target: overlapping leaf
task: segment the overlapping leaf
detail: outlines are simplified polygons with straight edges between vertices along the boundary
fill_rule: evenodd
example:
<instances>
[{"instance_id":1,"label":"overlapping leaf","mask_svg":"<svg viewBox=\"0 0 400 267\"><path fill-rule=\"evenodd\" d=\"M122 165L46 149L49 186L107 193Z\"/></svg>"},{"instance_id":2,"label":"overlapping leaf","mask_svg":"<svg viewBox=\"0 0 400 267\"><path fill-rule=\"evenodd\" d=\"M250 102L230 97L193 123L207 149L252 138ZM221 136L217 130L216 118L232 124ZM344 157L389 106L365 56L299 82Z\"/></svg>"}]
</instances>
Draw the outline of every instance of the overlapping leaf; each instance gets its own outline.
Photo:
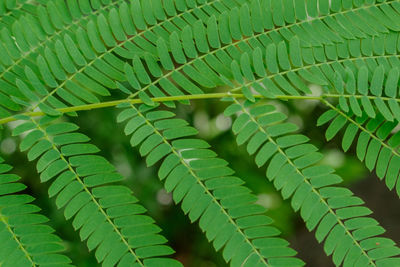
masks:
<instances>
[{"instance_id":1,"label":"overlapping leaf","mask_svg":"<svg viewBox=\"0 0 400 267\"><path fill-rule=\"evenodd\" d=\"M171 78L186 89L199 92L199 86L212 87L222 83L215 71L231 79L230 67L233 59L240 61L242 52L250 53L259 46L264 52L271 43L278 45L278 55L285 55L284 47L280 42L298 37L299 46L304 47L303 57L313 58L311 45L315 45L319 57L325 45L330 46L347 38L362 38L376 35L370 30L354 28L354 21L365 20L374 13L380 18L376 24L378 28L375 32L385 32L396 27L397 9L397 1L391 1L370 5L359 0L354 6L335 1L327 10L325 3L318 4L316 0L307 4L301 0L295 7L292 1L285 1L285 19L279 18L281 6L265 0L244 4L231 10L221 3L215 3L214 8L210 10L211 4L204 3L200 6L209 12L209 17L198 13L199 8L162 20L162 14L172 14L173 10L185 10L179 6L154 4L153 12L137 9L146 4L137 2L131 3L131 10L139 14L133 21L128 15L123 16L114 9L91 20L86 26L87 34L81 29L77 29L71 39L77 40L79 44L73 55L64 49L71 47L65 43L60 45L57 52L51 47L47 47L47 54L39 57L37 62L42 71L32 71L52 89L50 95L40 96L42 110L51 114L50 106L44 106L45 102L53 108L68 105L77 105L97 100L83 84L83 79L111 88L117 87L112 81L122 78L118 72L122 63L119 57L132 58L137 66L140 56L151 67L158 58L152 57L158 55L164 67L168 70L172 68L174 62L184 64L165 75L161 75L156 67L149 71L157 80L147 86L153 90L152 95L166 94L154 86L157 82L169 94L183 92L173 87L167 78ZM345 30L339 32L338 40L334 41L336 34L329 34L329 40L317 31L312 31L308 27L314 27L320 30L327 28L329 33L338 27ZM74 66L72 60L77 58L86 59L81 61L81 66ZM172 22L178 24L182 16L187 18L187 23L179 23L180 27L176 27ZM199 17L189 20L187 14L197 13ZM141 79L145 84L149 82L145 74ZM173 57L165 56L165 51L171 51ZM310 22L304 15L308 13L313 18ZM129 36L136 33L136 29L144 31L137 35ZM7 108L18 109L15 105L10 104ZM82 91L82 96L74 94L77 90ZM26 97L16 90L18 95L24 99ZM151 31L146 29L147 24L151 25ZM301 20L299 23L293 23L295 19ZM155 24L160 17L160 25ZM354 34L345 34L346 30ZM80 52L81 57L74 57ZM272 17L271 10L275 12ZM178 29L182 34L176 33ZM74 83L79 78L80 82Z\"/></svg>"},{"instance_id":2,"label":"overlapping leaf","mask_svg":"<svg viewBox=\"0 0 400 267\"><path fill-rule=\"evenodd\" d=\"M31 203L34 197L20 193L27 187L17 181L21 178L8 172L13 168L9 165L5 164L3 159L0 159L0 237L1 242L0 251L0 264L5 267L26 266L54 266L65 267L70 266L71 260L63 254L59 254L65 250L60 238L54 234L54 229L47 225L48 218L38 213L39 207Z\"/></svg>"},{"instance_id":3,"label":"overlapping leaf","mask_svg":"<svg viewBox=\"0 0 400 267\"><path fill-rule=\"evenodd\" d=\"M344 131L342 142L342 147L345 152L350 148L352 144L355 144L356 155L361 161L365 161L366 166L371 172L374 168L378 177L385 180L387 187L391 190L396 187L397 194L400 195L400 184L398 181L400 167L399 140L400 133L394 130L398 124L398 120L388 121L379 113L371 120L364 111L363 116L358 117L350 113L346 113L331 105L332 109L326 112L319 118L318 125L323 125L329 123L326 133L326 138L329 140L336 136L340 131Z\"/></svg>"},{"instance_id":4,"label":"overlapping leaf","mask_svg":"<svg viewBox=\"0 0 400 267\"><path fill-rule=\"evenodd\" d=\"M309 143L309 139L303 135L294 133L298 130L297 125L286 122L286 116L282 113L277 111L274 106L266 104L253 104L249 102L242 103L235 100L224 112L228 117L239 113L232 126L232 130L237 136L236 140L239 145L247 143L247 150L251 155L255 154L255 161L258 166L267 166L266 176L281 193L284 198L291 198L291 204L295 211L299 211L309 230L315 230L316 239L320 242L324 241L324 249L327 255L332 255L334 265L353 266L395 266L400 264L400 250L393 241L387 238L379 237L384 231L377 221L370 217L371 211L362 205L364 202L353 194L349 189L337 186L342 180L331 167L318 164L323 156L315 146Z\"/></svg>"},{"instance_id":5,"label":"overlapping leaf","mask_svg":"<svg viewBox=\"0 0 400 267\"><path fill-rule=\"evenodd\" d=\"M162 230L154 224L154 220L145 214L146 210L133 195L129 188L118 184L123 178L106 159L96 154L99 150L96 146L88 143L88 137L75 131L79 128L75 124L64 122L53 123L55 118L44 117L38 122L29 118L23 123L14 129L13 135L27 133L20 145L21 151L27 151L28 160L37 160L37 168L42 182L52 181L49 191L50 198L56 196L55 202L58 208L64 208L65 219L72 219L72 225L79 233L82 240L86 240L89 250L96 249L95 255L98 261L104 266L182 266L178 261L162 257L172 254L173 250L165 244L167 240L158 233Z\"/></svg>"},{"instance_id":6,"label":"overlapping leaf","mask_svg":"<svg viewBox=\"0 0 400 267\"><path fill-rule=\"evenodd\" d=\"M238 60L232 61L231 66L233 77L239 85L234 91L241 89L251 99L251 95L245 92L251 88L266 97L273 97L277 95L298 96L311 93L308 87L309 84L317 84L323 87L322 97L337 99L343 103L343 107L350 106L355 112L359 113L360 104L355 103L357 99L366 105L371 106L371 101L384 112L386 105L382 104L382 100L390 102L391 112L396 111L397 94L396 90L398 82L396 69L400 67L400 62L396 51L399 49L399 33L392 33L383 38L367 38L361 42L370 42L371 50L362 50L357 53L353 53L353 41L347 41L342 44L331 45L324 48L307 51L309 49L300 46L298 37L292 38L287 46L284 41L277 44L270 44L264 52L260 47L249 53L243 53ZM369 91L368 86L372 81L373 73L382 74L386 81L379 86L377 74L374 80L375 88L381 86L380 94L376 88L373 93ZM391 100L383 96L383 91L390 93ZM358 41L358 48L360 48L360 41Z\"/></svg>"},{"instance_id":7,"label":"overlapping leaf","mask_svg":"<svg viewBox=\"0 0 400 267\"><path fill-rule=\"evenodd\" d=\"M19 18L24 15L29 14L30 14L34 11L35 7L38 3L44 3L48 1L46 0L29 1L27 0L1 0L0 3L0 29L4 28L9 27Z\"/></svg>"},{"instance_id":8,"label":"overlapping leaf","mask_svg":"<svg viewBox=\"0 0 400 267\"><path fill-rule=\"evenodd\" d=\"M0 82L7 90L0 93L1 117L9 116L9 111L15 111L21 109L20 105L30 107L33 111L37 106L43 111L51 115L55 114L54 108L97 102L99 96L109 95L108 89L116 88L116 81L122 81L123 77L121 73L124 63L123 59L133 59L149 52L148 59L152 60L151 55L156 53L156 44L159 37L167 38L173 32L179 31L197 20L205 19L208 15L217 15L242 1L235 1L229 4L211 0L207 2L198 3L181 1L176 4L170 1L163 3L157 0L147 1L133 1L128 4L121 0L116 2L104 1L102 8L99 1L93 1L93 10L100 8L98 16L96 11L91 11L91 5L86 1L70 1L69 12L60 12L67 18L55 17L57 13L52 13L42 7L43 11L43 19L49 24L47 34L55 37L46 45L37 43L41 38L33 36L30 40L21 33L24 31L17 31L18 36L13 36L5 31L3 46L7 49L2 50L4 63L3 78ZM86 14L94 15L74 22L68 30L63 25L61 20L67 20L68 16L80 18ZM31 92L28 96L20 86L15 86L18 80L22 81ZM28 23L19 23L25 27L34 27ZM56 32L58 28L66 31L62 33ZM61 22L59 27L54 23L58 20ZM118 8L110 6L120 4ZM42 39L49 39L42 34ZM55 6L51 1L48 5ZM78 27L79 22L84 25ZM39 32L46 32L44 28Z\"/></svg>"},{"instance_id":9,"label":"overlapping leaf","mask_svg":"<svg viewBox=\"0 0 400 267\"><path fill-rule=\"evenodd\" d=\"M161 77L154 75L156 80L145 87L157 85L167 91L173 91L163 78L175 79L179 70L186 75L192 83L181 87L181 91L198 84L206 88L216 86L224 83L220 76L230 79L235 78L239 83L244 80L237 78L243 76L249 81L254 81L256 75L260 77L268 77L263 81L265 86L271 93L295 95L310 91L303 81L325 85L333 82L332 72L338 71L343 72L344 66L349 65L355 68L359 68L359 62L373 66L375 60L385 62L387 66L399 64L396 54L398 43L398 32L391 32L384 36L366 35L361 40L351 34L350 40L343 38L335 42L326 42L322 40L313 46L306 43L313 39L306 34L298 34L293 28L299 25L306 27L306 21L301 21L295 25L289 24L290 18L281 28L275 29L269 28L259 22L271 19L271 5L279 10L281 3L275 5L267 1L252 1L251 4L245 4L240 7L224 13L218 18L210 17L206 25L199 22L183 30L180 37L176 33L170 36L169 44L164 40L159 40L157 49L162 67L170 72ZM330 21L334 17L341 21L344 14L332 12L332 16L320 16L313 20L316 24L327 23L325 19ZM354 6L344 4L342 12L352 17L357 11L364 15L365 7L352 10L345 10ZM316 8L317 1L307 4L307 10L311 10ZM299 2L297 9L298 13L305 7ZM288 10L294 7L291 1L282 2L289 5ZM260 78L251 86L258 86L259 90L266 91L259 88ZM380 3L373 7L369 6L366 8L382 8ZM178 68L174 68L173 62L181 64ZM315 31L319 38L323 38L319 31ZM258 17L258 10L265 11ZM354 29L353 24L349 23L348 27ZM166 53L171 50L171 54Z\"/></svg>"},{"instance_id":10,"label":"overlapping leaf","mask_svg":"<svg viewBox=\"0 0 400 267\"><path fill-rule=\"evenodd\" d=\"M131 136L131 146L138 146L140 154L145 157L148 167L161 162L158 174L168 192L172 192L174 201L181 204L182 209L189 217L192 222L198 221L201 228L216 250L222 249L224 259L233 266L303 266L303 261L293 257L297 253L288 246L288 242L276 236L280 233L275 227L270 225L271 219L264 215L265 209L255 203L257 199L244 184L240 178L234 176L234 172L223 159L218 158L205 141L193 138L197 131L188 125L186 121L176 118L173 112L162 110L154 110L154 107L143 105L138 108L132 105L127 104L117 118L119 122L127 121L125 128L125 133Z\"/></svg>"},{"instance_id":11,"label":"overlapping leaf","mask_svg":"<svg viewBox=\"0 0 400 267\"><path fill-rule=\"evenodd\" d=\"M333 110L323 117L323 121L333 120L327 131L327 137L331 138L348 123L343 144L347 150L360 130L357 146L357 154L370 170L377 166L378 177L386 177L387 186L392 189L397 182L398 173L397 134L390 135L400 117L400 110L398 105L400 5L399 1L354 0L282 1L265 0L239 1L215 0L181 1L140 0L131 2L104 0L38 1L41 5L21 15L25 1L3 0L0 4L0 15L11 14L10 27L2 29L0 44L0 117L4 118L22 109L32 111L39 109L48 115L59 115L57 108L97 103L117 87L132 98L137 96L147 105L137 109L131 105L119 116L120 120L130 119L125 129L127 134L132 134L131 144L138 147L150 166L161 160L160 177L192 221L199 220L200 226L217 249L223 248L224 258L234 266L281 265L302 265L284 240L274 237L277 233L254 202L255 198L227 166L226 162L217 158L204 142L192 138L196 131L167 111L157 110L151 97L176 96L187 94L203 94L203 89L232 84L229 80L235 80L248 100L255 103L254 90L268 98L279 96L300 97L310 93L309 83L321 85L324 90L320 99ZM77 126L67 123L52 123L52 117L44 117L40 122L18 116L27 121L15 130L16 134L28 132L21 145L21 150L29 150L28 159L38 159L37 167L43 181L54 179L49 191L59 207L65 206L66 218L74 217L73 224L91 249L97 248L95 257L105 265L152 265L156 266L179 265L175 260L156 258L173 253L156 227L127 188L109 184L122 178L104 158L95 155L97 148L87 143L88 137L75 132ZM293 135L294 124L283 123L285 116L268 106L243 106L238 102L227 110L229 114L239 110L243 111L233 126L239 145L248 142L248 152L256 155L257 166L268 164L267 175L285 197L293 196L292 206L300 212L309 229L315 229L318 241L325 239L325 249L337 265L354 266L399 265L398 250L390 239L376 237L384 231L376 221L366 216L371 212L361 205L362 201L343 188L335 187L340 179L329 167L316 166L321 156L303 135ZM338 108L325 100L338 99ZM95 224L87 219L91 215L95 218ZM165 102L166 106L175 107L173 102Z\"/></svg>"},{"instance_id":12,"label":"overlapping leaf","mask_svg":"<svg viewBox=\"0 0 400 267\"><path fill-rule=\"evenodd\" d=\"M43 54L46 47L55 50L55 43L63 39L64 34L76 30L80 24L84 26L90 15L94 16L103 11L118 3L122 3L125 1L98 0L89 2L88 0L82 1L74 0L66 2L61 0L53 1L41 0L40 3L35 5L29 4L29 12L24 12L20 18L12 23L11 27L5 27L1 29L0 49L0 84L3 89L1 91L1 105L7 109L0 108L2 118L8 114L8 109L14 111L20 109L17 101L11 97L24 98L16 85L16 80L20 80L32 82L30 72L34 71L39 72L35 62L38 55ZM35 86L28 86L31 90L35 91ZM26 73L26 68L33 69Z\"/></svg>"},{"instance_id":13,"label":"overlapping leaf","mask_svg":"<svg viewBox=\"0 0 400 267\"><path fill-rule=\"evenodd\" d=\"M355 72L347 68L345 77L338 73L336 75L333 89L338 95L340 109L346 113L351 111L356 115L360 117L363 115L363 110L370 118L375 118L377 112L378 113L382 114L387 121L400 120L400 108L399 103L400 99L398 91L399 83L399 69L397 66L392 68L389 70L385 69L384 65L378 65L373 71L369 71L367 66L363 66Z\"/></svg>"},{"instance_id":14,"label":"overlapping leaf","mask_svg":"<svg viewBox=\"0 0 400 267\"><path fill-rule=\"evenodd\" d=\"M138 57L133 62L133 70L126 64L125 70L130 86L141 92L134 92L130 97L138 96L146 103L151 104L149 97L144 91L150 91L151 96L158 97L163 96L163 92L168 95L180 95L184 93L199 94L202 88L211 88L226 83L224 78L232 79L249 86L240 86L245 94L251 98L248 87L252 87L265 96L270 97L274 95L297 95L310 92L307 85L311 83L327 86L333 84L335 72L345 73L345 68L358 69L364 64L371 68L376 68L376 62L385 65L385 69L400 65L396 54L398 47L398 33L391 33L384 37L367 37L362 40L345 40L341 43L314 47L303 46L299 36L295 36L288 41L282 40L267 43L251 41L254 36L250 38L245 37L234 43L234 37L230 33L224 37L224 31L222 18L228 15L229 21L226 27L231 25L230 13L224 13L217 19L211 16L205 26L199 21L191 28L186 26L180 37L176 32L170 35L169 42L160 37L157 43L157 49L160 65L150 56L140 63ZM123 85L119 85L121 89L127 92L127 88ZM164 74L162 69L170 71ZM273 33L266 31L266 36ZM181 64L178 68L174 63ZM149 69L148 74L143 70Z\"/></svg>"}]
</instances>

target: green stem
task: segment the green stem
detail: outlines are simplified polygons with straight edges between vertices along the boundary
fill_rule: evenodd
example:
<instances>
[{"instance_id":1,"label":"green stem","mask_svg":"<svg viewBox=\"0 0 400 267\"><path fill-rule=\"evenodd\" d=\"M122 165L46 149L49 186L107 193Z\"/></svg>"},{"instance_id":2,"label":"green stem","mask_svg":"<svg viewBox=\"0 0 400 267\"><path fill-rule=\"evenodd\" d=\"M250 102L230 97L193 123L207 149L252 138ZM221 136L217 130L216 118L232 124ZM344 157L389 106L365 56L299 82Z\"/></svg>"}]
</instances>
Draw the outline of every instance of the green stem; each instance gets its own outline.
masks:
<instances>
[{"instance_id":1,"label":"green stem","mask_svg":"<svg viewBox=\"0 0 400 267\"><path fill-rule=\"evenodd\" d=\"M31 264L32 267L33 267L37 266L32 258L24 246L21 241L17 236L12 228L8 222L7 218L4 216L0 214L0 222L3 223L8 231L12 236L12 237L18 245L18 246L24 254L27 259ZM1 262L0 261L0 266L2 266Z\"/></svg>"},{"instance_id":2,"label":"green stem","mask_svg":"<svg viewBox=\"0 0 400 267\"><path fill-rule=\"evenodd\" d=\"M107 213L103 207L96 198L83 181L82 177L78 173L73 167L67 158L65 157L52 139L39 123L32 118L29 119L35 124L36 128L44 134L44 138L51 144L53 150L57 152L59 156L59 160L61 160L65 162L68 169L74 176L77 182L81 185L83 189L89 196L92 202L97 206L97 210L104 216L107 222L112 227L114 231L127 248L130 254L135 258L136 266L138 265L142 267L146 267L142 261L129 244L127 239L121 232L111 218Z\"/></svg>"},{"instance_id":3,"label":"green stem","mask_svg":"<svg viewBox=\"0 0 400 267\"><path fill-rule=\"evenodd\" d=\"M173 146L170 142L170 140L167 140L161 132L137 109L131 104L131 108L135 109L139 116L143 118L147 125L151 127L156 134L160 136L165 144L170 147L172 152L179 160L182 165L187 168L189 172L196 180L198 185L201 186L206 194L210 196L213 202L220 208L222 213L228 218L230 224L237 229L235 230L242 235L244 239L249 245L253 251L251 255L255 253L266 266L270 266L264 258L242 230L239 226L228 213L228 211L221 204L217 199L210 191L204 183L204 181L196 174L194 170L185 160L180 153Z\"/></svg>"},{"instance_id":4,"label":"green stem","mask_svg":"<svg viewBox=\"0 0 400 267\"><path fill-rule=\"evenodd\" d=\"M120 104L126 103L137 104L143 103L142 99L124 99L122 100L118 100L84 105L55 109L57 111L64 113L80 111L88 110L97 109L116 106ZM225 97L243 98L245 96L242 94L218 93L212 93L208 94L186 95L179 96L161 97L151 98L153 102L161 102L172 101L185 100L208 99L217 99ZM41 111L35 111L33 112L27 112L18 114L18 116L25 116L34 117L43 116L46 114ZM19 120L15 116L11 116L6 118L0 119L0 125L4 124L9 122ZM263 98L259 95L255 95L256 98Z\"/></svg>"},{"instance_id":5,"label":"green stem","mask_svg":"<svg viewBox=\"0 0 400 267\"><path fill-rule=\"evenodd\" d=\"M174 19L179 18L186 14L191 13L198 9L211 5L215 0L199 5L197 8L193 8L184 12L171 17L164 21L160 21L156 24L155 24L148 28L120 42L100 55L97 56L70 76L40 100L35 106L30 109L35 110L39 105L40 103L44 103L49 97L53 95L69 81L73 80L76 75L83 72L87 67L93 65L97 61L102 59L106 57L106 55L111 54L115 49L123 47L126 43L133 42L136 38L140 38L147 35L144 34L152 31L152 30L157 28L166 23L170 22ZM165 79L168 76L164 76Z\"/></svg>"},{"instance_id":6,"label":"green stem","mask_svg":"<svg viewBox=\"0 0 400 267\"><path fill-rule=\"evenodd\" d=\"M348 121L356 126L362 131L368 134L371 138L376 140L384 147L391 151L392 154L398 157L400 157L400 153L394 148L385 143L384 140L381 139L376 135L367 130L366 128L361 125L363 124L358 123L353 119L338 108L337 108L326 100L322 99L321 102L323 103L329 108L337 112L340 116L344 117Z\"/></svg>"},{"instance_id":7,"label":"green stem","mask_svg":"<svg viewBox=\"0 0 400 267\"><path fill-rule=\"evenodd\" d=\"M329 212L335 217L338 224L342 226L348 236L352 239L353 243L357 246L369 261L370 265L376 267L376 265L372 258L367 253L363 248L359 242L349 230L345 225L345 223L343 219L339 217L335 210L333 208L328 202L327 198L326 198L320 193L316 187L312 185L308 177L303 174L303 173L297 166L294 162L287 154L284 150L271 136L249 112L243 105L243 104L239 102L235 99L235 103L241 106L242 112L246 113L257 126L259 131L263 133L267 136L268 141L276 146L279 153L286 159L287 163L291 165L298 175L303 176L303 183L308 184L312 190L312 192L318 196L320 202L324 204L327 208ZM326 100L320 98L320 101L330 105Z\"/></svg>"},{"instance_id":8,"label":"green stem","mask_svg":"<svg viewBox=\"0 0 400 267\"><path fill-rule=\"evenodd\" d=\"M212 99L220 99L226 97L241 98L245 98L244 94L238 93L233 93L235 90L233 92L213 93L202 94L186 95L176 96L160 97L150 98L154 102L165 102L170 101L189 100ZM120 104L126 103L135 104L140 104L144 102L140 99L136 98L128 98L120 100L110 101L98 103L82 105L56 109L55 110L61 113L66 113L73 112L96 109L116 106ZM302 95L298 96L284 95L277 95L272 99L289 100L315 100L322 101L326 98L338 98L341 96L347 98L353 96L357 98L363 97L363 95L348 95L326 94L318 96ZM18 114L18 116L22 116L35 117L43 116L46 114L41 111L32 111ZM10 122L18 120L17 116L12 116L0 119L0 125ZM385 97L381 97L385 102L391 99L395 99L399 103L400 99ZM261 95L254 95L255 98L268 98ZM379 97L373 96L366 96L370 99L374 99Z\"/></svg>"},{"instance_id":9,"label":"green stem","mask_svg":"<svg viewBox=\"0 0 400 267\"><path fill-rule=\"evenodd\" d=\"M362 95L356 95L358 94L353 95L343 94L344 95L334 94L324 94L323 96L327 98L337 98L341 97L348 98L353 97L357 99L362 99L360 98L366 97L371 100L377 99L380 98L384 101L388 101L392 99L393 99L398 102L400 102L400 99L398 98L387 97L381 96Z\"/></svg>"},{"instance_id":10,"label":"green stem","mask_svg":"<svg viewBox=\"0 0 400 267\"><path fill-rule=\"evenodd\" d=\"M204 94L186 95L176 96L160 97L150 98L154 102L164 102L171 101L188 100L211 99L220 99L225 97L244 98L246 97L242 94L236 93L225 92L223 93L212 93ZM54 109L61 113L66 113L73 112L103 108L116 106L120 104L126 103L135 104L140 104L144 102L142 100L137 98L133 99L128 98L128 99L119 100L83 105L75 106L64 108ZM320 96L293 96L283 95L281 96L275 96L274 100L275 99L287 100L291 99L314 100L320 100L323 98ZM32 111L18 114L18 116L22 116L35 117L43 116L46 114L41 111ZM0 125L10 122L18 120L17 116L12 116L0 119ZM254 95L255 98L266 98L266 97L259 95Z\"/></svg>"}]
</instances>

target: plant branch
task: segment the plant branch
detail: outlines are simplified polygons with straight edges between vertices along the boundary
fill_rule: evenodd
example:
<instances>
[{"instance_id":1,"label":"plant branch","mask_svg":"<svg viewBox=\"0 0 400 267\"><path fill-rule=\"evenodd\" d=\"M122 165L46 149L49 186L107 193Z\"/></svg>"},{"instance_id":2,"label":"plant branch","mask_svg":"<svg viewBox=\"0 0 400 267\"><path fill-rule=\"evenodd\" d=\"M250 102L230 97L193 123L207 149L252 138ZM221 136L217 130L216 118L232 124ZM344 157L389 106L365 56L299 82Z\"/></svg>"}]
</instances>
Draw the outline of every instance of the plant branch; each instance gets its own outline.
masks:
<instances>
[{"instance_id":1,"label":"plant branch","mask_svg":"<svg viewBox=\"0 0 400 267\"><path fill-rule=\"evenodd\" d=\"M215 93L197 94L191 95L171 96L150 98L154 102L161 102L185 100L217 99L220 99L226 97L241 98L245 98L244 94L238 93L234 93L239 88L235 88L229 92ZM140 104L144 102L138 98L125 98L125 99L96 103L69 107L56 109L55 110L61 113L65 113L74 112L97 109L112 107L125 103L136 104ZM319 96L311 95L290 96L292 95L278 95L270 99L289 100L315 100L322 101L326 98L338 98L342 96L347 98L353 96L357 98L361 98L361 95L349 95L327 94L323 94ZM18 116L38 117L46 115L41 111L28 111L30 112L19 113L19 114L0 119L0 125L8 123L14 121L18 120ZM257 94L255 94L254 97L259 99L263 98L268 99L267 97ZM392 98L386 97L381 97L384 102ZM370 99L374 99L379 97L373 96L367 96ZM400 102L400 99L395 98L396 102Z\"/></svg>"},{"instance_id":2,"label":"plant branch","mask_svg":"<svg viewBox=\"0 0 400 267\"><path fill-rule=\"evenodd\" d=\"M226 97L242 98L246 97L242 94L233 94L228 92L226 93L210 93L206 94L186 95L176 96L162 97L150 98L154 102L164 102L171 101L188 100L211 99L220 99ZM140 99L136 98L134 99L125 99L98 103L83 105L75 106L64 108L54 109L61 113L65 113L103 108L116 106L124 103L139 104L144 102ZM276 96L275 99L309 99L320 100L320 97L316 96L286 96ZM32 112L27 112L18 114L18 116L22 116L35 117L43 116L46 114L41 111L34 111ZM9 122L18 120L17 116L11 116L1 119L0 120L0 125L4 124ZM266 98L260 95L254 95L255 98Z\"/></svg>"}]
</instances>

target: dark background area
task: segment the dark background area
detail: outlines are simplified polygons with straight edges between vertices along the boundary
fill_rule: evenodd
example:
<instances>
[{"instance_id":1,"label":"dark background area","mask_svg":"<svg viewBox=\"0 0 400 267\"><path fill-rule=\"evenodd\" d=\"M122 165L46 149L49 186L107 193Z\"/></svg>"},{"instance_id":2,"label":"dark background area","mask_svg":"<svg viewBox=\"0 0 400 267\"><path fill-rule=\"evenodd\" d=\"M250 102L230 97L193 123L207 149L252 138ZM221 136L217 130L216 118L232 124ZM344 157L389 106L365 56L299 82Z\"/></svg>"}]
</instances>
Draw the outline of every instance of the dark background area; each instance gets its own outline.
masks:
<instances>
[{"instance_id":1,"label":"dark background area","mask_svg":"<svg viewBox=\"0 0 400 267\"><path fill-rule=\"evenodd\" d=\"M128 137L124 136L122 124L116 126L116 116L119 110L110 108L101 110L81 112L77 118L67 118L81 126L80 131L91 137L93 143L102 149L101 154L113 163L119 172L126 177L125 184L129 186L137 197L162 229L170 244L176 251L176 257L186 266L227 266L222 257L221 252L216 253L196 224L191 224L178 205L174 205L169 194L165 192L157 176L157 166L148 169L137 151L130 146ZM192 106L178 106L178 116L187 120L199 130L199 136L210 143L219 156L230 162L231 166L259 198L259 203L269 209L268 215L275 220L274 224L282 231L282 236L290 241L292 247L299 252L299 257L305 261L308 266L333 266L330 258L326 256L321 245L314 239L314 233L309 233L299 216L292 211L289 201L284 201L265 177L265 169L256 167L253 157L248 156L244 146L238 147L235 142L235 138L229 130L230 120L221 115L226 104L215 100L195 101ZM374 213L372 216L378 220L387 231L387 235L396 242L400 241L400 232L398 227L400 220L399 199L395 193L387 190L385 184L367 170L354 156L354 150L345 155L340 149L341 134L328 144L324 137L324 127L319 128L315 126L317 118L325 110L316 103L311 101L304 102L276 103L280 109L289 115L289 120L299 125L302 132L311 138L313 144L319 147L325 155L324 163L335 167L344 180L343 185L351 188L356 195L360 196ZM13 171L23 177L23 181L29 188L28 192L36 198L36 202L50 219L50 223L66 242L67 252L77 266L98 266L93 252L88 252L84 243L80 242L79 234L73 230L70 221L65 222L62 210L57 210L53 199L49 200L47 192L49 184L40 184L34 162L28 162L25 154L18 152L19 139L11 137L7 128L3 134L0 150L7 162L15 167Z\"/></svg>"}]
</instances>

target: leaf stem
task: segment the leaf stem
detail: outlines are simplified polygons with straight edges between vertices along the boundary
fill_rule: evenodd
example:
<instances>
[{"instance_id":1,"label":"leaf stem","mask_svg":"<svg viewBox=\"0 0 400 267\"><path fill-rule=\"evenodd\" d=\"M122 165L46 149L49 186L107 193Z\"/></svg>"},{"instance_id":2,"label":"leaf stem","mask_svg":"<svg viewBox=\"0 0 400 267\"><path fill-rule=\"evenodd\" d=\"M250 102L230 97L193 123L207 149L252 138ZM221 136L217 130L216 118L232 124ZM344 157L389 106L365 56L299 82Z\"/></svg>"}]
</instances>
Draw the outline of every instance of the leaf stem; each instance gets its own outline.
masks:
<instances>
[{"instance_id":1,"label":"leaf stem","mask_svg":"<svg viewBox=\"0 0 400 267\"><path fill-rule=\"evenodd\" d=\"M236 93L232 92L212 93L188 95L174 96L160 97L150 98L154 102L161 102L185 100L217 99L220 99L225 97L242 98L246 97L240 93ZM61 113L66 113L73 112L96 109L111 107L116 106L120 104L126 103L135 104L140 104L144 102L138 98L124 98L125 99L90 104L74 106L70 107L55 109L57 111ZM264 96L256 94L254 97L260 99L264 98L265 99L294 100L316 100L324 102L325 98L336 98L343 97L348 98L352 96L359 98L364 97L361 95L349 95L327 94L323 94L319 96L307 95L294 96L292 95L278 95L273 98L268 98ZM18 116L22 116L35 117L43 116L46 114L41 111L31 111L23 113L19 113ZM17 115L13 115L2 119L0 119L0 125L8 123L14 121L18 120ZM391 99L395 99L399 103L400 99L385 97L381 97L385 102ZM379 97L373 96L366 96L370 99L374 99Z\"/></svg>"},{"instance_id":2,"label":"leaf stem","mask_svg":"<svg viewBox=\"0 0 400 267\"><path fill-rule=\"evenodd\" d=\"M324 197L315 186L312 185L309 178L305 175L303 173L299 168L283 149L260 124L249 112L240 102L235 99L235 103L241 106L242 111L250 116L251 120L256 124L259 130L267 136L268 141L275 145L277 147L277 151L286 159L286 162L292 166L298 175L300 175L303 179L303 183L308 184L314 194L316 194L319 199L319 201L323 203L327 208L329 213L333 215L339 225L341 225L345 231L345 232L352 240L354 244L358 247L368 260L370 265L376 267L376 265L372 258L368 254L363 248L360 243L345 225L344 220L338 215L334 209L328 202L327 198ZM323 103L328 104L330 103L320 97L321 102L325 102Z\"/></svg>"},{"instance_id":3,"label":"leaf stem","mask_svg":"<svg viewBox=\"0 0 400 267\"><path fill-rule=\"evenodd\" d=\"M37 266L31 256L22 243L20 239L19 239L9 223L8 222L7 218L1 214L0 215L0 222L4 224L6 228L11 235L14 240L18 245L18 246L24 254L28 261L33 265L30 266L34 267ZM2 266L1 262L0 265L1 266Z\"/></svg>"},{"instance_id":4,"label":"leaf stem","mask_svg":"<svg viewBox=\"0 0 400 267\"><path fill-rule=\"evenodd\" d=\"M226 97L242 98L246 97L242 94L234 94L227 92L223 93L212 93L204 94L186 95L176 96L162 97L150 98L154 102L162 102L171 101L188 100L211 99L220 99ZM126 103L135 104L140 104L144 102L140 99L136 98L134 99L125 99L98 103L61 108L55 110L61 113L65 113L103 108L116 106L120 104ZM275 99L311 99L320 100L321 98L317 96L276 96ZM18 114L18 116L22 116L35 117L43 116L46 114L41 111L32 111ZM4 124L9 122L18 120L17 116L11 116L6 118L0 119L0 125ZM254 95L255 98L266 98L260 95Z\"/></svg>"}]
</instances>

